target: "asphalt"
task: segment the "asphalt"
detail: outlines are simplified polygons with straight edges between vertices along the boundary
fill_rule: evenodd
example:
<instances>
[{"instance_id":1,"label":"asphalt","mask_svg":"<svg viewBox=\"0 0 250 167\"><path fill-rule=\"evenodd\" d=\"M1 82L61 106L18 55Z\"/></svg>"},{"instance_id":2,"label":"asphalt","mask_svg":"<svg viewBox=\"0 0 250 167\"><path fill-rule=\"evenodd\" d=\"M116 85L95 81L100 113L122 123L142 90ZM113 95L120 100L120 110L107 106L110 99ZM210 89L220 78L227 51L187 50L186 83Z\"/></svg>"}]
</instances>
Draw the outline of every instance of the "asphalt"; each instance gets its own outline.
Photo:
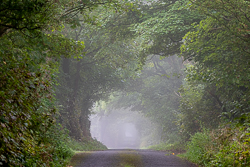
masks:
<instances>
[{"instance_id":1,"label":"asphalt","mask_svg":"<svg viewBox=\"0 0 250 167\"><path fill-rule=\"evenodd\" d=\"M149 150L143 150L123 149L111 149L113 150L97 151L85 152L76 154L72 159L70 165L70 167L197 167L196 165L191 163L176 156L171 153L159 151Z\"/></svg>"}]
</instances>

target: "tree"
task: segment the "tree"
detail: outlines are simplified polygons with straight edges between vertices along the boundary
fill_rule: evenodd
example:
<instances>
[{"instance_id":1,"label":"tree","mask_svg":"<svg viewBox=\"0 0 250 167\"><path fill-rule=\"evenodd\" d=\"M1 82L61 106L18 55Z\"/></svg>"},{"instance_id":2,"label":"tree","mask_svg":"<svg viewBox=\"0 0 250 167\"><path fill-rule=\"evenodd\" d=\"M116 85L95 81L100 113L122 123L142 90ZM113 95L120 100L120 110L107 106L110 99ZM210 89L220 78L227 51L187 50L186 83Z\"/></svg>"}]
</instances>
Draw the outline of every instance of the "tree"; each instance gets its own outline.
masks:
<instances>
[{"instance_id":1,"label":"tree","mask_svg":"<svg viewBox=\"0 0 250 167\"><path fill-rule=\"evenodd\" d=\"M174 140L173 135L179 133L176 125L180 96L177 92L182 83L182 77L179 78L176 76L181 74L182 66L182 60L176 56L165 58L160 59L156 56L152 56L147 62L138 78L134 79L128 80L123 91L113 100L108 104L116 108L129 108L133 111L138 111L148 118L158 126L160 136L162 141L169 140Z\"/></svg>"},{"instance_id":2,"label":"tree","mask_svg":"<svg viewBox=\"0 0 250 167\"><path fill-rule=\"evenodd\" d=\"M184 140L188 140L194 134L203 130L203 128L210 129L216 129L221 121L220 117L223 112L223 107L219 98L216 94L216 89L215 85L209 85L203 82L195 80L188 80L186 77L179 91L180 95L180 99L178 119L178 127L181 135ZM196 71L193 71L193 65L188 65L185 72L185 76L194 75Z\"/></svg>"},{"instance_id":3,"label":"tree","mask_svg":"<svg viewBox=\"0 0 250 167\"><path fill-rule=\"evenodd\" d=\"M134 110L143 112L147 116L159 124L159 126L162 131L162 139L165 140L171 138L170 132L177 133L177 128L176 123L178 119L177 115L179 114L178 109L180 99L180 95L178 94L178 90L181 85L181 78L177 78L177 76L182 76L182 69L185 68L180 59L176 57L180 54L180 47L183 42L183 38L187 32L196 29L191 25L205 17L195 11L192 11L187 8L188 1L180 0L175 1L161 1L146 3L141 3L138 5L141 10L141 17L135 19L136 22L130 27L131 31L135 32L134 37L134 42L138 49L140 62L141 64L145 64L144 68L137 79L128 81L126 87L128 89L123 92L124 96L120 97L115 104L118 107L130 107ZM126 91L131 92L127 95Z\"/></svg>"},{"instance_id":4,"label":"tree","mask_svg":"<svg viewBox=\"0 0 250 167\"><path fill-rule=\"evenodd\" d=\"M63 2L45 1L5 1L1 3L0 12L0 36L1 40L0 49L0 76L1 80L0 87L0 99L1 103L0 110L0 165L7 166L51 166L56 165L61 166L65 165L65 157L71 156L69 148L65 148L60 141L55 140L60 134L54 130L56 110L53 87L55 82L55 74L58 69L58 62L62 55L66 58L72 55L78 58L82 56L82 51L84 47L83 42L64 37L60 32L63 22L67 17L63 19L59 17L65 7L70 8L70 6L64 6ZM79 5L85 7L80 9L85 9L86 5ZM92 2L87 6L94 5ZM77 8L74 12L78 12ZM64 137L62 135L59 139Z\"/></svg>"},{"instance_id":5,"label":"tree","mask_svg":"<svg viewBox=\"0 0 250 167\"><path fill-rule=\"evenodd\" d=\"M41 0L43 1L24 1L14 0L16 1L6 0L8 1L1 2L0 13L1 20L0 23L0 37L9 30L13 29L16 30L21 30L19 31L26 30L31 31L41 29L48 27L49 24L51 24L51 21L55 21L56 16L58 7L56 3L53 3L53 1Z\"/></svg>"},{"instance_id":6,"label":"tree","mask_svg":"<svg viewBox=\"0 0 250 167\"><path fill-rule=\"evenodd\" d=\"M39 30L54 29L54 25L59 25L63 22L69 23L73 25L79 25L79 21L76 16L81 13L86 22L91 20L89 16L86 11L92 10L98 7L98 5L104 5L108 8L115 8L119 11L121 9L120 4L116 1L97 0L93 1L80 1L50 0L42 0L38 1L34 0L23 0L25 1L17 0L6 0L3 2L1 2L0 13L1 20L0 21L0 37L5 33L15 29L20 31L27 30L30 32L38 32L35 30Z\"/></svg>"},{"instance_id":7,"label":"tree","mask_svg":"<svg viewBox=\"0 0 250 167\"><path fill-rule=\"evenodd\" d=\"M165 0L163 1L155 1L148 3L143 3L140 7L143 12L142 16L137 23L136 23L131 27L131 31L135 32L137 36L136 40L137 44L140 49L141 61L145 61L147 56L153 54L153 55L166 56L164 57L175 55L180 53L180 47L183 42L182 38L183 38L186 33L194 29L192 25L193 23L198 22L202 19L202 16L195 11L192 11L186 8L188 1L184 0L175 0L173 1Z\"/></svg>"},{"instance_id":8,"label":"tree","mask_svg":"<svg viewBox=\"0 0 250 167\"><path fill-rule=\"evenodd\" d=\"M51 155L54 145L48 146L48 143L46 133L54 123L54 115L56 110L53 97L53 86L56 61L59 57L56 55L59 53L75 52L77 56L77 47L81 47L81 44L76 46L76 43L66 39L62 40L61 36L48 35L44 35L39 38L29 38L24 34L17 31L13 31L1 37L0 69L0 76L1 80L0 89L1 98L0 117L1 128L0 151L1 157L0 161L1 165L16 166L24 165L29 166L33 166L33 164L37 164L50 163L46 162ZM65 51L57 50L59 46L56 44L60 42ZM44 154L44 159L41 159L40 155ZM54 154L53 158L59 155ZM58 161L62 161L62 159L58 159Z\"/></svg>"},{"instance_id":9,"label":"tree","mask_svg":"<svg viewBox=\"0 0 250 167\"><path fill-rule=\"evenodd\" d=\"M249 36L248 32L249 22L249 2L244 0L238 1L220 1L199 1L192 3L192 9L196 10L208 17L196 25L196 30L188 33L184 36L185 41L183 47L183 55L185 59L192 60L195 62L193 69L197 74L190 76L189 80L201 80L210 85L216 85L216 93L223 107L224 114L228 116L232 120L233 118L240 117L246 113L248 113L249 105L248 106L249 98L249 81L247 77L249 74Z\"/></svg>"},{"instance_id":10,"label":"tree","mask_svg":"<svg viewBox=\"0 0 250 167\"><path fill-rule=\"evenodd\" d=\"M57 88L57 96L59 100L59 104L63 106L60 111L59 122L69 130L71 136L78 140L87 139L91 139L90 130L90 124L89 117L91 108L95 102L106 98L114 91L123 88L123 81L128 77L129 69L130 71L129 62L136 61L134 57L132 45L129 40L119 37L118 30L112 31L108 27L104 26L102 27L96 26L96 21L92 24L81 23L81 26L72 30L66 28L64 34L77 40L85 40L85 49L82 51L86 53L82 58L78 60L71 58L66 58L61 61L61 65L59 81L60 85ZM109 17L116 19L119 15L112 14L108 13L104 14L105 12L103 8L99 8L98 11L89 16L95 15L97 13L101 13L97 24L104 24L109 25L114 21ZM126 15L126 13L122 13L121 15ZM113 37L117 35L117 39ZM99 19L103 17L103 20Z\"/></svg>"}]
</instances>

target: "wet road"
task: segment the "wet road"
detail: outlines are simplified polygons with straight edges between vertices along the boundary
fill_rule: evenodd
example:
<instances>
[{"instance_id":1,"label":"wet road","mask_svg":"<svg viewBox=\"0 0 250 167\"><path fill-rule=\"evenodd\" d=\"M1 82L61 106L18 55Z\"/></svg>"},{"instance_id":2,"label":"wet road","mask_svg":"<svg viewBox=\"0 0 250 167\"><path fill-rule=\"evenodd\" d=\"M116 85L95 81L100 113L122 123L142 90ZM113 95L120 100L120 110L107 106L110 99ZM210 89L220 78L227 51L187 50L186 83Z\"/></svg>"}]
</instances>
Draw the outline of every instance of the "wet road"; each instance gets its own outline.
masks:
<instances>
[{"instance_id":1,"label":"wet road","mask_svg":"<svg viewBox=\"0 0 250 167\"><path fill-rule=\"evenodd\" d=\"M76 154L72 159L70 165L74 167L197 167L197 166L187 161L183 160L178 157L166 152L157 151L149 150L133 150L127 149L121 150L117 150L113 149L115 150L98 151L88 152Z\"/></svg>"}]
</instances>

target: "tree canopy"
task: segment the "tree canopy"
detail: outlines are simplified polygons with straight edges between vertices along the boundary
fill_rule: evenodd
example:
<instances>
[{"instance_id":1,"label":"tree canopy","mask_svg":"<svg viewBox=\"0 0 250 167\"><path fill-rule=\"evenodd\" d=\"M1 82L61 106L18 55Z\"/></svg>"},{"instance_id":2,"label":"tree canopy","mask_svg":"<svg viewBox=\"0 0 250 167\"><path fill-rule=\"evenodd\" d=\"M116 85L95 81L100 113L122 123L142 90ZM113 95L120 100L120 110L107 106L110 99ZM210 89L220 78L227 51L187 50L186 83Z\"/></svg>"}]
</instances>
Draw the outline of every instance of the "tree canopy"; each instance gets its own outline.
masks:
<instances>
[{"instance_id":1,"label":"tree canopy","mask_svg":"<svg viewBox=\"0 0 250 167\"><path fill-rule=\"evenodd\" d=\"M92 141L90 131L90 117L92 108L99 100L107 102L107 110L113 107L118 108L128 108L149 118L156 126L163 142L168 141L174 143L187 141L194 136L199 135L203 128L215 129L228 123L232 123L233 129L240 125L240 130L236 131L245 135L236 141L244 148L249 142L249 122L250 118L249 109L250 99L249 82L250 70L249 65L250 23L249 0L195 0L126 1L107 0L83 1L73 0L69 1L61 0L6 0L1 2L0 11L0 142L0 165L7 166L65 166L72 153L66 143L71 139L77 142ZM236 163L240 163L243 158L248 164L249 152L244 152L237 148L235 156L241 157ZM224 148L218 152L226 152Z\"/></svg>"}]
</instances>

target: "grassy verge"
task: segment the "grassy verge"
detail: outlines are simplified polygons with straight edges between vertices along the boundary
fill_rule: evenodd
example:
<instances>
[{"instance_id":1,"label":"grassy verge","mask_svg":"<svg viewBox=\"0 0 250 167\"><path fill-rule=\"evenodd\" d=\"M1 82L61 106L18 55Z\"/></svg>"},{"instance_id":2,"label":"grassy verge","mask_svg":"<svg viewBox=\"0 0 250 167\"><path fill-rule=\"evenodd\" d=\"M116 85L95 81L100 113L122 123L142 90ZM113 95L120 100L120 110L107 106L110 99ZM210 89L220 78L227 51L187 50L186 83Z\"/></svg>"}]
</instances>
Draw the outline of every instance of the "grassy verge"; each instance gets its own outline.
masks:
<instances>
[{"instance_id":1,"label":"grassy verge","mask_svg":"<svg viewBox=\"0 0 250 167\"><path fill-rule=\"evenodd\" d=\"M237 166L244 167L250 166L250 130L249 126L244 126L240 127L236 127L232 128L226 127L215 129L217 130L199 132L192 136L190 140L187 144L187 152L181 155L181 157L185 158L192 162L193 162L202 166L217 166L228 167L232 166L239 167Z\"/></svg>"},{"instance_id":2,"label":"grassy verge","mask_svg":"<svg viewBox=\"0 0 250 167\"><path fill-rule=\"evenodd\" d=\"M91 151L101 150L105 150L108 148L100 142L95 139L89 138L84 140L84 139L80 141L77 141L73 139L69 139L67 140L67 144L68 148L70 148L73 153L68 162L69 166L74 166L79 164L84 159L88 157L91 153Z\"/></svg>"},{"instance_id":3,"label":"grassy verge","mask_svg":"<svg viewBox=\"0 0 250 167\"><path fill-rule=\"evenodd\" d=\"M148 147L150 149L166 151L169 151L170 153L179 154L178 156L201 166L210 167L250 167L250 124L242 126L224 126L214 130L208 130L204 129L202 132L198 132L191 136L190 141L185 143L179 142L172 143L168 142L163 142L159 144Z\"/></svg>"},{"instance_id":4,"label":"grassy verge","mask_svg":"<svg viewBox=\"0 0 250 167\"><path fill-rule=\"evenodd\" d=\"M89 138L91 139L84 139L80 141L77 141L73 139L69 139L67 144L69 148L71 148L74 152L81 151L90 151L101 150L105 150L108 148L100 142L95 139Z\"/></svg>"},{"instance_id":5,"label":"grassy verge","mask_svg":"<svg viewBox=\"0 0 250 167\"><path fill-rule=\"evenodd\" d=\"M185 151L184 143L183 143L179 141L174 143L171 143L168 141L155 145L150 146L146 149L151 149L161 151L168 151L172 153L177 154L184 153Z\"/></svg>"}]
</instances>

